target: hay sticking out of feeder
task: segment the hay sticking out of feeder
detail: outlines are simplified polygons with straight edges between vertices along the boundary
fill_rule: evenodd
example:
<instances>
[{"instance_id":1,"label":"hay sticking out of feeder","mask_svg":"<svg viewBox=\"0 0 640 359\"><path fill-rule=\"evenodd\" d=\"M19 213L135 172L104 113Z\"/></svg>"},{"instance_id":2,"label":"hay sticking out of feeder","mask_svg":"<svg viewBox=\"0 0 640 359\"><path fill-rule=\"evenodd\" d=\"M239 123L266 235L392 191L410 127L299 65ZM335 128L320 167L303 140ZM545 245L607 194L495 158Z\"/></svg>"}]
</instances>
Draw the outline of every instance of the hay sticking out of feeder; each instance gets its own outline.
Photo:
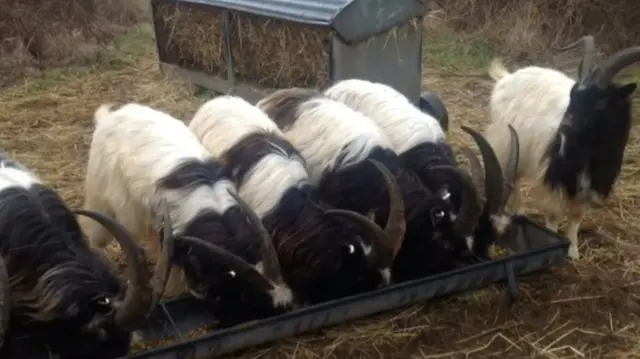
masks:
<instances>
[{"instance_id":1,"label":"hay sticking out of feeder","mask_svg":"<svg viewBox=\"0 0 640 359\"><path fill-rule=\"evenodd\" d=\"M237 80L260 85L265 88L302 87L322 87L329 84L328 70L330 31L292 23L273 20L251 15L232 13L231 19L232 35L231 43ZM224 42L224 25L219 11L189 8L182 5L167 5L160 8L158 14L170 30L169 41L175 48L180 57L181 65L204 71L219 76L226 77L227 60Z\"/></svg>"}]
</instances>

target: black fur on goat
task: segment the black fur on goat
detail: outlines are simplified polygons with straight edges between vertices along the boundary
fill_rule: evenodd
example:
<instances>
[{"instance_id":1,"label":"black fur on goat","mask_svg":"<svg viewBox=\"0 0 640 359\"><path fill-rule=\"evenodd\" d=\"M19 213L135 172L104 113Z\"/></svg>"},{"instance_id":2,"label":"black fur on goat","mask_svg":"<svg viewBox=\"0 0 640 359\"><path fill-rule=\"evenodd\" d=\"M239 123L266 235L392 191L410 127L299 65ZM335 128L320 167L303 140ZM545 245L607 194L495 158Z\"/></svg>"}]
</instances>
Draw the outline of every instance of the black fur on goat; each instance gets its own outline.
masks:
<instances>
[{"instance_id":1,"label":"black fur on goat","mask_svg":"<svg viewBox=\"0 0 640 359\"><path fill-rule=\"evenodd\" d=\"M152 279L143 252L135 243L131 235L116 221L99 213L81 210L71 211L56 192L40 183L36 177L21 165L2 155L0 159L0 255L4 260L10 284L10 328L6 332L5 344L0 350L0 358L19 357L25 348L15 347L13 338L26 332L47 347L51 354L70 359L91 358L110 359L126 355L130 346L131 332L141 324L164 288L158 287L151 288L151 283L165 283L167 272L157 271ZM118 280L105 258L88 247L74 215L85 215L95 220L111 232L120 245L127 259L130 284L126 286ZM171 254L164 249L158 268L166 265ZM6 323L6 318L0 318L0 323ZM4 314L8 313L9 308L5 307Z\"/></svg>"},{"instance_id":2,"label":"black fur on goat","mask_svg":"<svg viewBox=\"0 0 640 359\"><path fill-rule=\"evenodd\" d=\"M226 186L228 193L222 193L223 196L230 196L238 202L221 213L212 208L200 211L183 227L176 243L175 264L182 268L188 289L191 294L207 302L214 315L219 322L218 327L227 327L244 322L284 313L292 308L293 298L289 289L283 281L278 260L269 235L261 222L245 202L236 194L227 170L214 159L205 162L193 160L185 162L160 181L158 187L167 190L178 190L188 194L202 186Z\"/></svg>"},{"instance_id":3,"label":"black fur on goat","mask_svg":"<svg viewBox=\"0 0 640 359\"><path fill-rule=\"evenodd\" d=\"M617 73L640 60L640 46L625 49L613 54L602 67L594 66L595 43L592 36L587 36L559 50L570 50L584 43L585 52L578 71L578 80L571 90L569 104L556 135L549 145L543 160L549 161L544 177L545 184L554 189L561 189L572 199L587 199L592 193L601 198L608 198L620 173L625 149L628 142L631 123L631 97L637 86L636 82L623 85L614 84L613 79Z\"/></svg>"},{"instance_id":4,"label":"black fur on goat","mask_svg":"<svg viewBox=\"0 0 640 359\"><path fill-rule=\"evenodd\" d=\"M387 227L385 232L364 216L356 212L339 209L332 209L324 203L318 205L319 198L315 188L310 183L301 155L290 143L276 134L259 131L243 137L224 154L224 162L230 169L244 199L253 205L266 201L267 194L277 191L279 201L268 204L268 210L260 214L264 224L271 234L287 282L302 301L309 303L316 303L373 290L384 281L382 269L387 268L397 249L398 228ZM397 212L392 211L390 222L397 223L400 219ZM265 181L251 181L258 176L268 175ZM290 185L285 179L296 183ZM396 197L391 202L398 203Z\"/></svg>"}]
</instances>

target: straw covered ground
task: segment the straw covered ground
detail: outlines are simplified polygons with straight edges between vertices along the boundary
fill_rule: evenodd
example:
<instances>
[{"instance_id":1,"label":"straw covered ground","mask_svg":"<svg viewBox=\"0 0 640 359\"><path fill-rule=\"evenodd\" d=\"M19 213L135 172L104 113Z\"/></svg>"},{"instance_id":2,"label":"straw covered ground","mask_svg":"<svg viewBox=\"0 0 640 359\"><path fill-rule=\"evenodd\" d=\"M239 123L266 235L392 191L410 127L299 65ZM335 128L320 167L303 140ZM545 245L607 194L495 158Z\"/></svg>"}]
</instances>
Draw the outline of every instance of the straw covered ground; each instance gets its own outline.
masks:
<instances>
[{"instance_id":1,"label":"straw covered ground","mask_svg":"<svg viewBox=\"0 0 640 359\"><path fill-rule=\"evenodd\" d=\"M626 156L622 176L612 199L590 213L584 226L591 233L581 243L582 260L521 280L519 300L514 307L506 306L505 288L501 285L349 323L320 332L282 341L233 356L239 358L505 358L640 358L640 270L638 238L640 234L640 130L634 128ZM0 147L33 169L48 183L55 187L72 206L82 206L82 185L91 133L92 113L101 103L135 101L166 111L179 118L188 120L205 98L193 96L192 89L158 74L151 25L143 24L115 36L116 44L105 49L98 61L90 64L73 64L28 75L22 84L0 90ZM477 39L443 32L429 32L425 44L424 86L439 93L449 108L451 121L451 141L457 146L471 142L459 132L459 125L468 124L481 130L486 124L485 111L491 84L483 70L497 50ZM548 57L549 61L570 69L576 60ZM530 214L539 219L535 207L531 207ZM640 114L640 108L636 106L636 119ZM638 77L632 70L627 76Z\"/></svg>"}]
</instances>

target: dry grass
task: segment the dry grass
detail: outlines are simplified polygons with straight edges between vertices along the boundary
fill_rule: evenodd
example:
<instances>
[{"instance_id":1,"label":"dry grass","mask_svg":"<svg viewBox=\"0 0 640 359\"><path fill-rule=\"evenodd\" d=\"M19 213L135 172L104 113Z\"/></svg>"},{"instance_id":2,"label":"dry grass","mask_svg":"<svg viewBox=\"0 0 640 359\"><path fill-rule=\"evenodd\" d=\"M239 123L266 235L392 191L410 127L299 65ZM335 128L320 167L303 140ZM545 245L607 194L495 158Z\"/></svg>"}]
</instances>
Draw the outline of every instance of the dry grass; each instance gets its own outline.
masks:
<instances>
[{"instance_id":1,"label":"dry grass","mask_svg":"<svg viewBox=\"0 0 640 359\"><path fill-rule=\"evenodd\" d=\"M316 333L280 341L274 344L236 354L234 358L416 358L640 358L640 263L639 259L640 211L640 131L634 128L626 156L622 175L613 198L589 214L584 225L590 232L581 242L582 260L559 267L550 272L521 279L519 300L515 307L506 307L504 287L498 286L345 324ZM82 205L82 184L91 132L91 116L98 105L107 102L137 101L168 112L179 118L188 119L203 100L192 96L188 87L158 76L155 49L149 37L150 27L145 25L117 39L117 46L102 55L105 60L96 63L45 71L40 77L29 77L27 83L0 92L0 141L2 149L32 168L47 182L53 185L73 207ZM448 106L452 120L450 137L456 146L471 143L458 129L462 123L481 129L486 125L485 111L491 84L481 72L492 52L485 42L464 40L458 35L440 33L440 38L432 34L426 43L424 87L437 91ZM539 215L531 205L530 213L539 220ZM636 118L640 115L636 105Z\"/></svg>"},{"instance_id":2,"label":"dry grass","mask_svg":"<svg viewBox=\"0 0 640 359\"><path fill-rule=\"evenodd\" d=\"M452 30L463 33L468 37L485 40L492 43L502 52L523 59L539 55L553 45L563 44L585 34L594 34L599 45L604 51L608 52L628 46L636 45L640 39L640 9L633 0L592 0L587 2L574 0L563 1L549 0L520 1L516 0L506 0L497 2L470 0L439 1L442 6L432 6L439 9L431 14L427 22L430 33Z\"/></svg>"},{"instance_id":3,"label":"dry grass","mask_svg":"<svg viewBox=\"0 0 640 359\"><path fill-rule=\"evenodd\" d=\"M231 15L232 37L232 50L237 78L267 88L306 86L321 87L329 84L328 67L329 31L296 24L270 20L255 16L241 15L235 13ZM171 30L170 41L177 52L183 65L200 70L226 77L227 62L223 38L223 23L219 12L202 10L180 5L164 5L159 12L161 17Z\"/></svg>"},{"instance_id":4,"label":"dry grass","mask_svg":"<svg viewBox=\"0 0 640 359\"><path fill-rule=\"evenodd\" d=\"M122 26L129 26L136 23L140 18L142 1L116 0L99 1L95 0L72 0L63 2L50 0L41 0L26 2L11 0L0 0L0 5L4 9L0 14L0 87L6 86L39 69L63 65L80 61L93 61L101 46L111 40L115 31Z\"/></svg>"}]
</instances>

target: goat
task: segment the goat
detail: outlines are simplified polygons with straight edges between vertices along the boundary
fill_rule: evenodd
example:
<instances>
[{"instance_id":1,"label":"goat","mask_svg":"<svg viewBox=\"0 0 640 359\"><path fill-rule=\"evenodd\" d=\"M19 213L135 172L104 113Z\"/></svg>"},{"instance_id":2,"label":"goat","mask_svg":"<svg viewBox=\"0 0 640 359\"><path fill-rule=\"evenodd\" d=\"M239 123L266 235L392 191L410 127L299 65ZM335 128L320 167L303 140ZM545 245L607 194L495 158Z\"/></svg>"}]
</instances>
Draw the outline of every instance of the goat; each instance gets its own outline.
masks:
<instances>
[{"instance_id":1,"label":"goat","mask_svg":"<svg viewBox=\"0 0 640 359\"><path fill-rule=\"evenodd\" d=\"M139 239L153 226L161 233L158 206L162 200L168 203L171 234L180 240L175 242L175 253L169 286L174 289L182 282L190 294L206 302L215 315L222 327L278 314L291 309L293 298L290 289L282 279L279 263L268 234L255 214L237 194L228 172L200 143L183 122L167 114L142 105L132 103L115 110L108 105L101 106L94 114L95 127L91 144L85 187L85 208L101 211L115 215ZM82 223L93 246L103 248L109 241L108 233L90 223Z\"/></svg>"},{"instance_id":2,"label":"goat","mask_svg":"<svg viewBox=\"0 0 640 359\"><path fill-rule=\"evenodd\" d=\"M299 150L306 162L312 183L317 187L322 198L335 207L348 209L371 216L380 226L384 226L389 209L384 180L375 177L375 167L371 166L370 158L385 165L393 175L398 184L404 202L407 219L407 229L405 239L392 268L392 275L395 281L404 281L455 269L457 259L469 250L465 238L471 236L479 211L474 184L456 168L450 166L434 169L453 174L466 186L464 205L458 217L448 215L452 210L448 192L442 187L436 194L429 191L413 172L407 170L393 151L387 138L379 127L367 117L339 102L332 100L313 89L292 88L279 90L260 100L256 105L266 113L278 126L287 140Z\"/></svg>"},{"instance_id":3,"label":"goat","mask_svg":"<svg viewBox=\"0 0 640 359\"><path fill-rule=\"evenodd\" d=\"M457 172L437 170L442 167L458 167L452 148L446 141L445 135L437 120L420 110L403 95L388 85L357 79L349 79L338 82L323 92L326 96L342 103L372 119L383 131L389 140L393 149L399 156L406 167L416 173L430 190L437 191L443 188L448 188L455 211L461 211L466 185ZM468 236L469 245L476 257L486 259L491 245L497 238L505 233L510 223L510 217L504 213L505 206L503 198L507 198L510 187L504 185L511 183L515 170L511 167L507 168L504 181L501 168L491 147L483 137L469 127L463 126L462 129L473 137L481 151L485 167L484 186L482 186L482 172L473 171L475 184L484 205L472 236ZM511 132L511 153L515 156L517 152L517 134ZM518 164L513 159L509 164Z\"/></svg>"},{"instance_id":4,"label":"goat","mask_svg":"<svg viewBox=\"0 0 640 359\"><path fill-rule=\"evenodd\" d=\"M402 243L405 229L403 205L393 178L381 164L375 164L386 180L391 203L387 225L384 231L364 215L344 209L332 209L325 203L320 204L316 188L312 185L302 156L284 137L273 121L262 111L238 97L222 96L207 102L196 112L189 126L206 148L215 156L222 159L238 185L240 195L252 206L272 235L285 275L297 296L304 299L305 303L313 304L375 289L379 284L388 284L390 277L389 268Z\"/></svg>"},{"instance_id":5,"label":"goat","mask_svg":"<svg viewBox=\"0 0 640 359\"><path fill-rule=\"evenodd\" d=\"M71 211L54 190L46 186L28 168L0 153L0 255L4 262L0 277L2 292L0 299L0 333L5 333L5 343L0 349L0 357L21 357L29 348L16 347L11 341L20 333L28 333L46 346L51 354L66 358L100 358L109 359L127 355L131 341L131 334L152 309L163 287L151 288L151 283L164 283L168 272L157 270L152 279L147 267L144 253L136 244L130 233L114 220L101 213L84 210ZM104 227L119 243L127 259L130 284L126 286L120 282L104 257L86 244L80 226L73 215L83 216ZM162 257L158 260L157 269L165 268L171 255L166 249L172 247L172 239L168 239ZM7 329L8 313L11 313L11 327Z\"/></svg>"},{"instance_id":6,"label":"goat","mask_svg":"<svg viewBox=\"0 0 640 359\"><path fill-rule=\"evenodd\" d=\"M637 87L636 83L618 85L612 82L615 75L623 69L640 60L640 47L633 47L620 51L613 55L599 68L593 65L595 46L593 36L585 36L572 44L558 50L569 50L583 43L585 51L579 66L577 81L555 69L531 66L509 73L499 59L494 59L489 69L489 74L496 82L491 94L490 105L491 123L484 134L494 148L501 163L507 162L504 138L505 123L512 125L521 137L522 161L516 179L531 181L534 185L534 192L545 210L547 228L556 231L561 221L568 219L566 234L571 243L568 256L573 259L579 259L578 234L584 215L591 202L604 200L609 197L620 173L631 124L631 106L630 97ZM519 191L515 191L511 204L513 210L519 211L521 200Z\"/></svg>"}]
</instances>

